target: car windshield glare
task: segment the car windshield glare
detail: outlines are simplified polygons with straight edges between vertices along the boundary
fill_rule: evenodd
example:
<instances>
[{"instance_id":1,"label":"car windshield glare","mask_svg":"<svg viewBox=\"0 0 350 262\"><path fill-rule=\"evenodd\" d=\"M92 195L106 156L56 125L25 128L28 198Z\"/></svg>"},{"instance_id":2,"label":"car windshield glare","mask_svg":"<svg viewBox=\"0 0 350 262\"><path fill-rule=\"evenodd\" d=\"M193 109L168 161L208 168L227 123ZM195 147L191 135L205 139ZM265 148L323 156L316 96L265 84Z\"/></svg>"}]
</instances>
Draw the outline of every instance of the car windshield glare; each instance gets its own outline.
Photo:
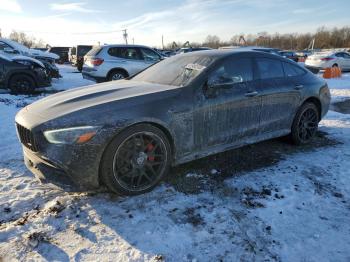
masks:
<instances>
[{"instance_id":1,"label":"car windshield glare","mask_svg":"<svg viewBox=\"0 0 350 262\"><path fill-rule=\"evenodd\" d=\"M192 55L178 55L164 60L154 65L132 78L132 80L141 81L160 84L167 85L180 86L184 86L188 84L197 76L207 67L213 62L213 58L207 56L197 55Z\"/></svg>"}]
</instances>

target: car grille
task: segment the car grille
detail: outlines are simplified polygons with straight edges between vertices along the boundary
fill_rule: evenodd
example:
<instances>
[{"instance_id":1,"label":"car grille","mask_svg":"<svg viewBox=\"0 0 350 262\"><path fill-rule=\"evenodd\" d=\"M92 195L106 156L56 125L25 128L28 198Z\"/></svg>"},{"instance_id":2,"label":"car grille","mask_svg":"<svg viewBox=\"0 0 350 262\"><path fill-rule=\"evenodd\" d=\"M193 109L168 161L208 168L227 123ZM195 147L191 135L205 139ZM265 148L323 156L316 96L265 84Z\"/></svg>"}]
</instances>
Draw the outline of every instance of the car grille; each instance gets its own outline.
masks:
<instances>
[{"instance_id":1,"label":"car grille","mask_svg":"<svg viewBox=\"0 0 350 262\"><path fill-rule=\"evenodd\" d=\"M33 151L36 152L38 151L38 147L36 143L35 138L32 132L28 129L16 123L17 129L18 134L21 142L24 146Z\"/></svg>"}]
</instances>

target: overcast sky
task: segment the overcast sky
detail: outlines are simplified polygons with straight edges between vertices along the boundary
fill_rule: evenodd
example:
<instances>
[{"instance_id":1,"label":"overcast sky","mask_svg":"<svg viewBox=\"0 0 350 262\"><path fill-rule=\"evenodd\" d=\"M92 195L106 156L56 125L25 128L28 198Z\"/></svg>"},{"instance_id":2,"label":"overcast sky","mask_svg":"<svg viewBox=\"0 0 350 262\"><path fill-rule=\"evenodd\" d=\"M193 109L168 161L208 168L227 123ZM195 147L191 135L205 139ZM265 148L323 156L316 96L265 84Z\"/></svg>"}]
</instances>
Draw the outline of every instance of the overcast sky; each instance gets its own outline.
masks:
<instances>
[{"instance_id":1,"label":"overcast sky","mask_svg":"<svg viewBox=\"0 0 350 262\"><path fill-rule=\"evenodd\" d=\"M13 30L22 31L41 39L53 46L70 46L78 44L115 43L123 42L122 32L117 31L128 28L130 43L134 37L135 43L161 47L161 38L163 34L165 43L175 41L203 41L209 33L217 35L223 40L229 40L233 35L242 33L246 34L266 31L271 33L278 32L282 33L297 32L313 32L321 26L332 27L350 25L350 0L321 1L317 0L182 0L175 1L167 0L120 0L110 1L104 0L92 1L66 0L62 1L56 0L0 0L0 27L4 36L8 35Z\"/></svg>"}]
</instances>

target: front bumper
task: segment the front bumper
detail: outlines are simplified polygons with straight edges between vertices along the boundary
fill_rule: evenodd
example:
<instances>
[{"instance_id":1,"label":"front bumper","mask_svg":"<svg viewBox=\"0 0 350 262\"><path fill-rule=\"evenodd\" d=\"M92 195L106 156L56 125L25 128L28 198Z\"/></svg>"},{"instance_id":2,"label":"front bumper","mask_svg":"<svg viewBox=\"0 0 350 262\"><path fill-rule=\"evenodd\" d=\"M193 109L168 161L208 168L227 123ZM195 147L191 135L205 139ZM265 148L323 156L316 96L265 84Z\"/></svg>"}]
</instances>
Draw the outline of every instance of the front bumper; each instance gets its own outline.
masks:
<instances>
[{"instance_id":1,"label":"front bumper","mask_svg":"<svg viewBox=\"0 0 350 262\"><path fill-rule=\"evenodd\" d=\"M65 146L60 146L49 144L46 145L40 144L39 152L35 152L23 145L24 160L27 167L39 180L46 183L49 182L67 190L71 189L88 190L96 189L100 186L99 179L99 163L102 155L101 146L95 145Z\"/></svg>"},{"instance_id":2,"label":"front bumper","mask_svg":"<svg viewBox=\"0 0 350 262\"><path fill-rule=\"evenodd\" d=\"M43 183L52 183L68 191L78 189L74 182L71 178L64 170L57 167L53 164L41 158L34 154L24 147L23 148L25 166Z\"/></svg>"},{"instance_id":3,"label":"front bumper","mask_svg":"<svg viewBox=\"0 0 350 262\"><path fill-rule=\"evenodd\" d=\"M42 88L51 86L51 77L44 72L44 70L37 70L36 73L36 83L38 88Z\"/></svg>"}]
</instances>

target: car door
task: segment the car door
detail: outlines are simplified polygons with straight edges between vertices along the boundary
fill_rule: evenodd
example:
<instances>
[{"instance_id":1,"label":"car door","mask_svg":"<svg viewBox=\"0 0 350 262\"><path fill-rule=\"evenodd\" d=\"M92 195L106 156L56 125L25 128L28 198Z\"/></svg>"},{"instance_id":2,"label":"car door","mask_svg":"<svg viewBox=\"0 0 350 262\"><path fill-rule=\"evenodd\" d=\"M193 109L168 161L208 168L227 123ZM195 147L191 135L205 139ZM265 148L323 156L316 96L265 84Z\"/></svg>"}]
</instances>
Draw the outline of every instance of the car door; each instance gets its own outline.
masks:
<instances>
[{"instance_id":1,"label":"car door","mask_svg":"<svg viewBox=\"0 0 350 262\"><path fill-rule=\"evenodd\" d=\"M135 74L139 72L145 68L145 63L140 52L138 48L134 47L113 47L109 48L108 53L110 57L106 62L110 63L109 64L110 69L115 68L122 68L126 70L130 76Z\"/></svg>"},{"instance_id":2,"label":"car door","mask_svg":"<svg viewBox=\"0 0 350 262\"><path fill-rule=\"evenodd\" d=\"M285 132L290 129L295 113L300 103L301 97L301 92L303 86L299 76L300 72L307 73L298 66L288 62L287 61L283 62L281 60L272 58L256 58L256 63L260 80L260 84L258 90L259 95L262 100L262 105L260 123L260 134L264 136L274 133ZM286 69L287 74L284 73Z\"/></svg>"},{"instance_id":3,"label":"car door","mask_svg":"<svg viewBox=\"0 0 350 262\"><path fill-rule=\"evenodd\" d=\"M209 73L208 81L204 84L203 89L198 91L195 101L194 112L194 142L196 149L207 149L211 147L220 146L224 147L234 143L242 143L243 139L247 139L255 136L259 127L259 122L261 105L261 101L256 92L256 83L254 76L253 62L252 58L247 57L237 58L231 56Z\"/></svg>"}]
</instances>

